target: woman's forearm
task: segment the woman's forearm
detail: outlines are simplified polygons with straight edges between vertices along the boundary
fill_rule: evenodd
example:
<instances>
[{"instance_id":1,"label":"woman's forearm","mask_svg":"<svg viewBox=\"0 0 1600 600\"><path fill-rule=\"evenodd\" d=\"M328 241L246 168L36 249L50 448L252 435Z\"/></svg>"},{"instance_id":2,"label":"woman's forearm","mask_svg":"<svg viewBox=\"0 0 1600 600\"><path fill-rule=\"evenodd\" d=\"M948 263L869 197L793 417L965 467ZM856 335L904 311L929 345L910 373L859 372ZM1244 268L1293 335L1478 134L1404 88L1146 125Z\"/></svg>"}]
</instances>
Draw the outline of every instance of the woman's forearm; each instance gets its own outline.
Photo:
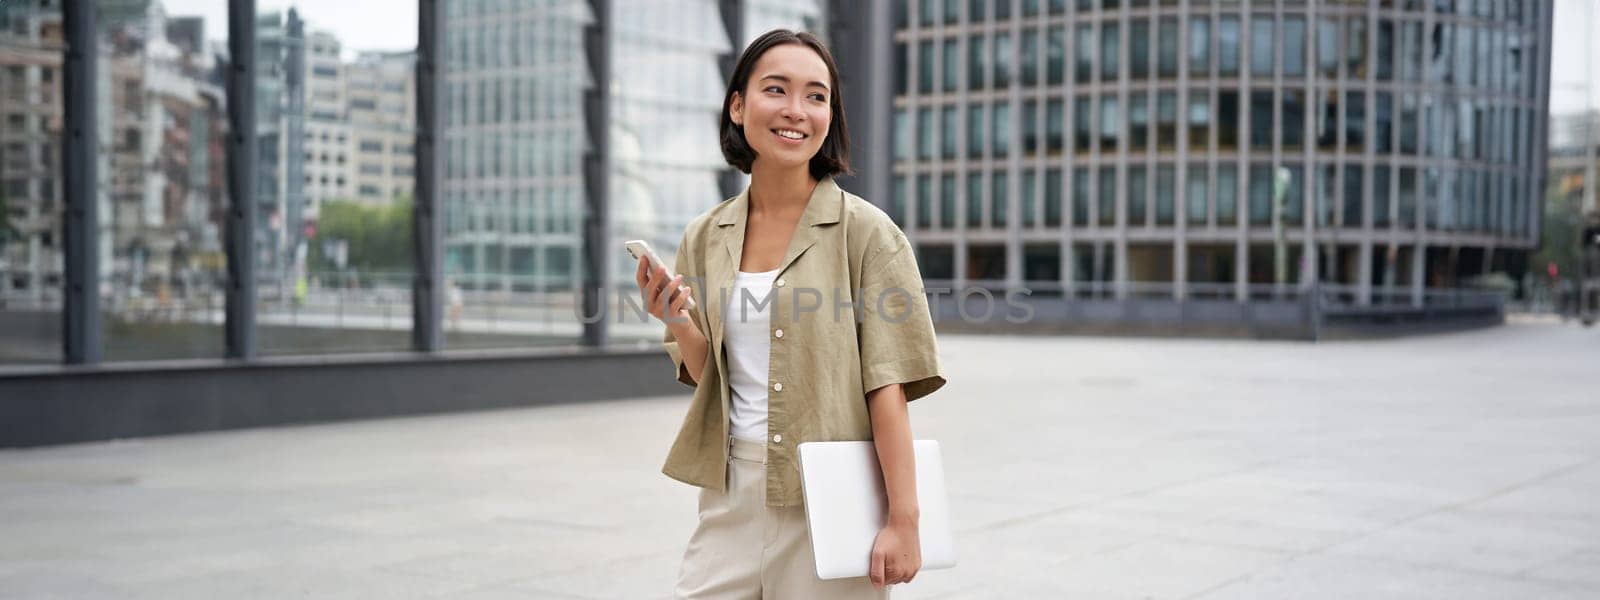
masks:
<instances>
[{"instance_id":1,"label":"woman's forearm","mask_svg":"<svg viewBox=\"0 0 1600 600\"><path fill-rule=\"evenodd\" d=\"M916 492L916 470L908 408L902 384L891 384L869 392L867 398L875 447L883 474L888 498L888 516L890 524L916 525L921 517Z\"/></svg>"},{"instance_id":2,"label":"woman's forearm","mask_svg":"<svg viewBox=\"0 0 1600 600\"><path fill-rule=\"evenodd\" d=\"M699 330L693 319L685 319L675 322L669 322L668 326L671 330L676 341L686 370L694 380L698 384L707 360L708 340Z\"/></svg>"}]
</instances>

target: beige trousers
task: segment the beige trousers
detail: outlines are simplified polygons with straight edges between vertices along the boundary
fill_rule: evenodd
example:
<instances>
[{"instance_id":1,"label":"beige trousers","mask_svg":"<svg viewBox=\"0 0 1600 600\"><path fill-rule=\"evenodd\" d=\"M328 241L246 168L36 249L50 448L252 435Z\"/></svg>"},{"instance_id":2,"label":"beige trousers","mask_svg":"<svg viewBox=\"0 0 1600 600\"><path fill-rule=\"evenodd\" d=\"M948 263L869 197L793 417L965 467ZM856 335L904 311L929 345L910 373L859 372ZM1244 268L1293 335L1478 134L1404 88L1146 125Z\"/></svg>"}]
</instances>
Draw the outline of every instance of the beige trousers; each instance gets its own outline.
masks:
<instances>
[{"instance_id":1,"label":"beige trousers","mask_svg":"<svg viewBox=\"0 0 1600 600\"><path fill-rule=\"evenodd\" d=\"M699 524L688 542L674 596L689 599L840 600L889 598L888 590L875 590L867 577L827 580L818 579L803 507L768 508L765 504L765 443L730 437L727 493L702 488L699 496Z\"/></svg>"}]
</instances>

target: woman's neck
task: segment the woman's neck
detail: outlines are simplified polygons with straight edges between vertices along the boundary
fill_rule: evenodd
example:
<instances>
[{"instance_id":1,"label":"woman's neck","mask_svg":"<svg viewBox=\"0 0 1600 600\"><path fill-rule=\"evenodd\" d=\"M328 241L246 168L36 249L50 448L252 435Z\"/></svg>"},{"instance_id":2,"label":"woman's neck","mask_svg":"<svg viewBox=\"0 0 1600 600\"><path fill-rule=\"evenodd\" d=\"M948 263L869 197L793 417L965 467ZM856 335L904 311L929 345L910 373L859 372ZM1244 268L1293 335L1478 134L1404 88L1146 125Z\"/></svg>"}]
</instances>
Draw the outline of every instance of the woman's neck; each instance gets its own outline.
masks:
<instances>
[{"instance_id":1,"label":"woman's neck","mask_svg":"<svg viewBox=\"0 0 1600 600\"><path fill-rule=\"evenodd\" d=\"M749 198L750 212L761 214L789 214L803 211L818 181L810 176L808 164L796 169L781 170L764 169L758 163L752 170Z\"/></svg>"}]
</instances>

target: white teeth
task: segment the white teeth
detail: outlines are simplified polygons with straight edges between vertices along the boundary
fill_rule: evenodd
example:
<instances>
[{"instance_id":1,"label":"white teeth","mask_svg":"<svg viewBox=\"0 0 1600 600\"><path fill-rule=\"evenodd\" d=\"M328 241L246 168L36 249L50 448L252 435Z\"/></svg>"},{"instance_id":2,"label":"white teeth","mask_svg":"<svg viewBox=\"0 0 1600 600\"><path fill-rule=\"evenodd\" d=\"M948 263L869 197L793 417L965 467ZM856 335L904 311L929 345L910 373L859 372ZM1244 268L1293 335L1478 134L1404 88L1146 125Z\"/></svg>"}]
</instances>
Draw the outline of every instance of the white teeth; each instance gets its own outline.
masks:
<instances>
[{"instance_id":1,"label":"white teeth","mask_svg":"<svg viewBox=\"0 0 1600 600\"><path fill-rule=\"evenodd\" d=\"M777 134L785 138L798 140L804 138L804 135L798 132L787 130L776 130Z\"/></svg>"}]
</instances>

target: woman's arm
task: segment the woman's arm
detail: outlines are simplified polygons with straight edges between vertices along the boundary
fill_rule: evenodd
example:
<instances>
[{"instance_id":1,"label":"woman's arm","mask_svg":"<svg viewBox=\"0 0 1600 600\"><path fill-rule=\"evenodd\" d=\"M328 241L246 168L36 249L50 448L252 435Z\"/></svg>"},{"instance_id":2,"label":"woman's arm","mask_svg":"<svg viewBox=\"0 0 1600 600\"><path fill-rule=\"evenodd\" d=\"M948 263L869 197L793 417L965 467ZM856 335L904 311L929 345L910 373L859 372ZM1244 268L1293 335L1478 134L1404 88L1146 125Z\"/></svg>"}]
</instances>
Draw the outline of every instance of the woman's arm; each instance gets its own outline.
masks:
<instances>
[{"instance_id":1,"label":"woman's arm","mask_svg":"<svg viewBox=\"0 0 1600 600\"><path fill-rule=\"evenodd\" d=\"M682 318L672 319L667 322L667 326L672 332L679 346L685 368L691 377L698 384L706 364L708 341L700 331L692 318L685 314Z\"/></svg>"},{"instance_id":2,"label":"woman's arm","mask_svg":"<svg viewBox=\"0 0 1600 600\"><path fill-rule=\"evenodd\" d=\"M636 280L649 313L665 323L678 347L685 369L697 385L706 363L708 342L687 308L687 302L692 296L692 287L683 284L682 274L668 278L666 269L662 267L649 268L649 259L641 256L636 272ZM682 255L678 266L682 268Z\"/></svg>"},{"instance_id":3,"label":"woman's arm","mask_svg":"<svg viewBox=\"0 0 1600 600\"><path fill-rule=\"evenodd\" d=\"M916 494L915 463L907 402L902 384L890 384L869 392L867 396L875 447L883 474L888 502L887 521L874 544L869 575L875 587L911 581L921 567L919 528L920 510Z\"/></svg>"}]
</instances>

